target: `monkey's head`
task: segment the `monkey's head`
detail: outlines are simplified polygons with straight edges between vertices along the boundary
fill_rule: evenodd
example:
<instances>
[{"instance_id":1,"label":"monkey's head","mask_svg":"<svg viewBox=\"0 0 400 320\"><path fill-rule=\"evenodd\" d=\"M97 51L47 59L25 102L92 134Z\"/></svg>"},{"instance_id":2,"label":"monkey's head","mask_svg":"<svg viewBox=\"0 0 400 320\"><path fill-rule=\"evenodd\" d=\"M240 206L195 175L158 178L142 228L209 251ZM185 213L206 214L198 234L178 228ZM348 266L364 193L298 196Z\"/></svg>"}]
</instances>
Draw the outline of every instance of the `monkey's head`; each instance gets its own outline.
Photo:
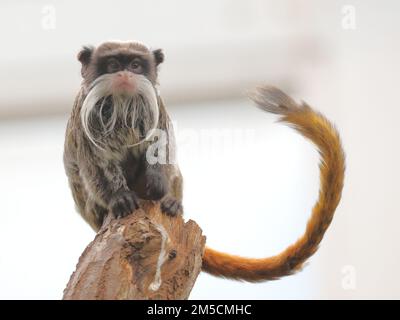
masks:
<instances>
[{"instance_id":1,"label":"monkey's head","mask_svg":"<svg viewBox=\"0 0 400 320\"><path fill-rule=\"evenodd\" d=\"M81 73L83 78L82 86L85 97L81 109L81 121L85 132L89 139L97 146L107 143L107 138L112 132L122 128L130 130L135 137L135 145L145 140L157 125L159 116L157 86L157 72L158 66L164 59L164 55L161 49L151 50L141 43L135 42L106 42L97 47L84 47L78 54L78 59L82 65Z\"/></svg>"}]
</instances>

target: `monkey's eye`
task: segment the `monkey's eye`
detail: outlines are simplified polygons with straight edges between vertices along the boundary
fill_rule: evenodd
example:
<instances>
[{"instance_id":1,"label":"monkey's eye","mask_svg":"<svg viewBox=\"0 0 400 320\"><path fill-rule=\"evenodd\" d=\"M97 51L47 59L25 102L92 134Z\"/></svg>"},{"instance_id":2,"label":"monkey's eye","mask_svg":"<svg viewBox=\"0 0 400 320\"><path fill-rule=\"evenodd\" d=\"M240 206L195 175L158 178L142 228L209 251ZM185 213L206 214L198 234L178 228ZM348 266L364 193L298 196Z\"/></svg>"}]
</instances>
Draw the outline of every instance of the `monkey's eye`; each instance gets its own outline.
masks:
<instances>
[{"instance_id":1,"label":"monkey's eye","mask_svg":"<svg viewBox=\"0 0 400 320\"><path fill-rule=\"evenodd\" d=\"M109 73L113 73L121 70L121 67L119 61L114 58L112 58L107 61L107 72Z\"/></svg>"},{"instance_id":2,"label":"monkey's eye","mask_svg":"<svg viewBox=\"0 0 400 320\"><path fill-rule=\"evenodd\" d=\"M130 64L129 69L133 72L139 74L143 73L143 67L139 61L135 60L133 60Z\"/></svg>"}]
</instances>

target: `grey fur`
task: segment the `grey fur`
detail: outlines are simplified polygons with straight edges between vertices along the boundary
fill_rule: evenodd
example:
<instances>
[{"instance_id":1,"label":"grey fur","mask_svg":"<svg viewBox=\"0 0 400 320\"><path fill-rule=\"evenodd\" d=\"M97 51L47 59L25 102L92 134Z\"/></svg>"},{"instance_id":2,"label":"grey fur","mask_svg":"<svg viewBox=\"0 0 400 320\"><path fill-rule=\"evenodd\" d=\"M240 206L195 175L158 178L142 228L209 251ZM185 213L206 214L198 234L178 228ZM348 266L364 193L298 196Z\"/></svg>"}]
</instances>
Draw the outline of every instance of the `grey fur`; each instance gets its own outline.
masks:
<instances>
[{"instance_id":1,"label":"grey fur","mask_svg":"<svg viewBox=\"0 0 400 320\"><path fill-rule=\"evenodd\" d=\"M271 86L258 86L253 90L248 92L249 98L254 101L259 108L265 111L276 114L284 114L295 111L299 108L299 105L289 96L279 89L275 87Z\"/></svg>"}]
</instances>

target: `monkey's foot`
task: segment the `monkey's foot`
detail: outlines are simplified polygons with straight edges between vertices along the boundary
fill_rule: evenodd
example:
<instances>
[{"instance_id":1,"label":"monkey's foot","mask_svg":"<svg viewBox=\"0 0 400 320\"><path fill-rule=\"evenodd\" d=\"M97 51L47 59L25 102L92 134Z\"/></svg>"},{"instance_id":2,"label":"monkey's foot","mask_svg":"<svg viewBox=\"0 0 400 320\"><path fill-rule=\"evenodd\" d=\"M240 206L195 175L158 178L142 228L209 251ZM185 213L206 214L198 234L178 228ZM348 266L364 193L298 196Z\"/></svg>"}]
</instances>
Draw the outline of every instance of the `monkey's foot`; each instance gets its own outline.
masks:
<instances>
[{"instance_id":1,"label":"monkey's foot","mask_svg":"<svg viewBox=\"0 0 400 320\"><path fill-rule=\"evenodd\" d=\"M110 202L110 207L111 211L116 218L121 218L126 216L130 214L139 207L137 198L136 194L132 191L123 191L114 195Z\"/></svg>"},{"instance_id":2,"label":"monkey's foot","mask_svg":"<svg viewBox=\"0 0 400 320\"><path fill-rule=\"evenodd\" d=\"M183 213L183 207L180 201L177 199L171 196L166 196L161 202L161 208L162 212L166 214L171 216L175 216Z\"/></svg>"}]
</instances>

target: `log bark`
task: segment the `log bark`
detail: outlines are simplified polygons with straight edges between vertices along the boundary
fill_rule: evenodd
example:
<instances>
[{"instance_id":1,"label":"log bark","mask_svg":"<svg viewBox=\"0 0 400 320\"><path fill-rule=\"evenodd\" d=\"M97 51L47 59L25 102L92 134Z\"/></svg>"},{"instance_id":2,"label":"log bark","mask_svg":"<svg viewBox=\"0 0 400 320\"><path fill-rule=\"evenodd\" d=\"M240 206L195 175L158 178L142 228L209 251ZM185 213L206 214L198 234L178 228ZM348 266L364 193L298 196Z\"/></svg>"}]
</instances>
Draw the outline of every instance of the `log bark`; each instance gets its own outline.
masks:
<instances>
[{"instance_id":1,"label":"log bark","mask_svg":"<svg viewBox=\"0 0 400 320\"><path fill-rule=\"evenodd\" d=\"M192 219L185 223L182 217L170 217L160 212L159 203L144 202L140 209L122 219L114 219L108 218L94 239L83 252L64 292L63 299L69 300L84 299L187 299L201 269L205 240L199 227Z\"/></svg>"}]
</instances>

